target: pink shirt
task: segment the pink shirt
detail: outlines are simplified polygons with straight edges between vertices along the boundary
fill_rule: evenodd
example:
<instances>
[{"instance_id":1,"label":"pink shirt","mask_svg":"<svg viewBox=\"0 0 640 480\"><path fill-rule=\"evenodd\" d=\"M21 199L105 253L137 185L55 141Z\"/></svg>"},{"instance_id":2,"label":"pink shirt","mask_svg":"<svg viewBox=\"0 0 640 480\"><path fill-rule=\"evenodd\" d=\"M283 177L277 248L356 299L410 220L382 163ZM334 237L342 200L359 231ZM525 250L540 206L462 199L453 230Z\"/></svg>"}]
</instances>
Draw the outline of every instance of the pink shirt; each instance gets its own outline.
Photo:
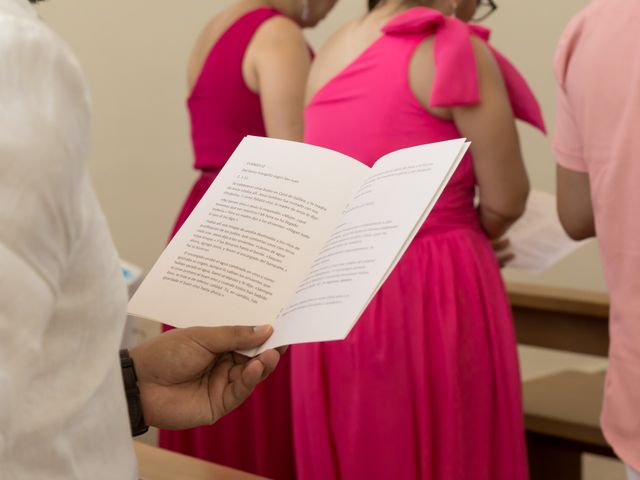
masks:
<instances>
[{"instance_id":1,"label":"pink shirt","mask_svg":"<svg viewBox=\"0 0 640 480\"><path fill-rule=\"evenodd\" d=\"M605 390L605 402L602 417L604 434L622 460L640 470L640 131L640 34L637 29L640 16L640 2L625 0L595 0L575 17L564 32L557 51L555 66L558 89L556 127L553 146L557 162L565 168L589 173L592 200L606 279L611 298L610 329L611 334L610 363Z\"/></svg>"}]
</instances>

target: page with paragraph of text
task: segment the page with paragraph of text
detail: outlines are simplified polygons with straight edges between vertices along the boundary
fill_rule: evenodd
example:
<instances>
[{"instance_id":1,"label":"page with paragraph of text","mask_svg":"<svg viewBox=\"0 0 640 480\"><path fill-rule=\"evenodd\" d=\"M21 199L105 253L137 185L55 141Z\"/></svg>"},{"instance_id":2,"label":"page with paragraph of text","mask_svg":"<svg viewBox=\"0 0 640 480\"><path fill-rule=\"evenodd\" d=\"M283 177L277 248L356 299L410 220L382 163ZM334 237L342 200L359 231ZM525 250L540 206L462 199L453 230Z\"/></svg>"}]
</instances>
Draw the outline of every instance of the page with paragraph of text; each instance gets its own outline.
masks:
<instances>
[{"instance_id":1,"label":"page with paragraph of text","mask_svg":"<svg viewBox=\"0 0 640 480\"><path fill-rule=\"evenodd\" d=\"M309 272L301 282L293 298L280 314L275 324L275 333L258 352L272 346L315 341L320 338L326 341L344 339L395 266L421 227L461 160L469 145L463 138L450 141L408 148L391 153L378 160L347 206L339 223L311 266Z\"/></svg>"},{"instance_id":2,"label":"page with paragraph of text","mask_svg":"<svg viewBox=\"0 0 640 480\"><path fill-rule=\"evenodd\" d=\"M317 254L334 228L346 204L368 173L368 167L348 157L326 149L295 142L246 136L204 196L153 267L129 303L128 314L163 322L176 327L273 324L281 308L286 305Z\"/></svg>"}]
</instances>

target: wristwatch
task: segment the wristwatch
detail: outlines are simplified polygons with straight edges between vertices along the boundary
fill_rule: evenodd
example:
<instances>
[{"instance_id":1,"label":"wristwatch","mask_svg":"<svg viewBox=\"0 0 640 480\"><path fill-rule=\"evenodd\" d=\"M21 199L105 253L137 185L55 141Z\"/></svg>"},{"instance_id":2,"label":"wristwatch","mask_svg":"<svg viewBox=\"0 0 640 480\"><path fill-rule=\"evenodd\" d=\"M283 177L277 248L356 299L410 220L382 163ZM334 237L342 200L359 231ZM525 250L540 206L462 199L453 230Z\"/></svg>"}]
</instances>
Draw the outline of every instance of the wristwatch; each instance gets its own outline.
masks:
<instances>
[{"instance_id":1,"label":"wristwatch","mask_svg":"<svg viewBox=\"0 0 640 480\"><path fill-rule=\"evenodd\" d=\"M120 361L126 396L132 436L137 436L146 433L149 428L144 419L140 397L140 391L137 384L137 376L135 370L133 359L131 358L127 349L120 350Z\"/></svg>"}]
</instances>

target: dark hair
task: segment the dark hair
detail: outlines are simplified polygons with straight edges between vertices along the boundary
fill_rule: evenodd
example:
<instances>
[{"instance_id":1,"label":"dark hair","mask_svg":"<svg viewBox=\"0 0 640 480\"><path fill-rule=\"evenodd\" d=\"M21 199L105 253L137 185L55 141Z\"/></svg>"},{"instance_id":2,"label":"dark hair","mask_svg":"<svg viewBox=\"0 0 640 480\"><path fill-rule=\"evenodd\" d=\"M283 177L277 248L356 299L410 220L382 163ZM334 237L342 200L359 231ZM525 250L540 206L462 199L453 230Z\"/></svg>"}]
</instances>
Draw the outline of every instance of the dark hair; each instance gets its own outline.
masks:
<instances>
[{"instance_id":1,"label":"dark hair","mask_svg":"<svg viewBox=\"0 0 640 480\"><path fill-rule=\"evenodd\" d=\"M421 6L419 5L425 6L429 5L433 2L429 1L419 0L408 0L404 2L402 3L404 3L411 6ZM369 11L373 10L375 8L379 5L385 1L383 0L368 0L368 5Z\"/></svg>"}]
</instances>

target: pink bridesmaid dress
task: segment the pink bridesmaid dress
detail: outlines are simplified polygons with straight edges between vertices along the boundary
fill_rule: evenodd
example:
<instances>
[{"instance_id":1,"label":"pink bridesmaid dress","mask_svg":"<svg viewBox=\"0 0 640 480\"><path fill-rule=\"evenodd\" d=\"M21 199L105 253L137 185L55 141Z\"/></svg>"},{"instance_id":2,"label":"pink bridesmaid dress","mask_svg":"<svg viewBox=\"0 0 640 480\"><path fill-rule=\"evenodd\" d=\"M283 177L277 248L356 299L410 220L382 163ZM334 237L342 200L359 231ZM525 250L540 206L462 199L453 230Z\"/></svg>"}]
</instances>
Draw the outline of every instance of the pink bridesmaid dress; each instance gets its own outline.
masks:
<instances>
[{"instance_id":1,"label":"pink bridesmaid dress","mask_svg":"<svg viewBox=\"0 0 640 480\"><path fill-rule=\"evenodd\" d=\"M303 480L420 479L445 480L522 480L528 478L517 352L509 304L494 252L480 225L473 203L476 184L471 156L467 155L408 251L344 342L292 346L291 350L295 448L298 477ZM346 153L370 166L383 154L405 147L461 137L455 123L436 117L424 109L414 96L408 84L408 65L417 46L427 37L434 36L436 75L431 97L431 106L448 107L476 104L480 101L476 65L470 37L474 35L487 41L488 32L426 8L413 8L388 21L380 38L316 93L306 111L306 142ZM506 82L515 114L544 131L540 108L524 80L504 57L492 51Z\"/></svg>"},{"instance_id":2,"label":"pink bridesmaid dress","mask_svg":"<svg viewBox=\"0 0 640 480\"><path fill-rule=\"evenodd\" d=\"M178 218L172 236L179 229L208 188L243 137L247 135L266 136L259 97L246 86L242 74L242 61L247 47L257 29L266 21L279 13L272 9L260 8L243 15L224 33L211 50L188 100L196 168L202 172L186 201ZM290 479L295 477L291 413L290 384L290 355L284 355L277 370L264 382L244 404L212 426L177 432L160 431L160 446L172 450L275 479Z\"/></svg>"}]
</instances>

